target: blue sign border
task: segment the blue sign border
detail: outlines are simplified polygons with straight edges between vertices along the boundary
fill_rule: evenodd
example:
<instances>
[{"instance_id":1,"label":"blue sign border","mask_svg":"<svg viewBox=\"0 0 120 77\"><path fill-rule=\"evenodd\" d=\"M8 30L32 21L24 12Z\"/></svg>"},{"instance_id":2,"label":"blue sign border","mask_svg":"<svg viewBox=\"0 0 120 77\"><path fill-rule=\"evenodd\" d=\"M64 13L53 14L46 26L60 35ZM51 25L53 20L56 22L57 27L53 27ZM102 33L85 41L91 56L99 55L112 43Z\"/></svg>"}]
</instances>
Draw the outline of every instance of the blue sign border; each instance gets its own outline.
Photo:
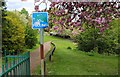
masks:
<instances>
[{"instance_id":1,"label":"blue sign border","mask_svg":"<svg viewBox=\"0 0 120 77\"><path fill-rule=\"evenodd\" d=\"M37 29L44 28L48 27L48 12L33 12L32 15L32 29ZM33 18L33 14L37 13L42 14L43 13L47 15L47 24L46 22L47 26L41 26L34 28L34 27L33 23L34 25ZM43 21L43 23L44 23L44 22Z\"/></svg>"}]
</instances>

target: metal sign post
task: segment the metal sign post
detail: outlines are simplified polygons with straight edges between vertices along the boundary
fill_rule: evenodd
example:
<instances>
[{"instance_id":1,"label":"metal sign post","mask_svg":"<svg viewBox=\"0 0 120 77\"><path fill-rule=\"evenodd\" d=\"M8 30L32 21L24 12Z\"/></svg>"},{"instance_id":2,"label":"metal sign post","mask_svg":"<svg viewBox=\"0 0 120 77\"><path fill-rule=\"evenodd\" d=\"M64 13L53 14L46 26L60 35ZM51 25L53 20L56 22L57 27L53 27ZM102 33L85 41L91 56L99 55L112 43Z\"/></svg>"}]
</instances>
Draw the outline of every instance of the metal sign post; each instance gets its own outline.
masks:
<instances>
[{"instance_id":1,"label":"metal sign post","mask_svg":"<svg viewBox=\"0 0 120 77\"><path fill-rule=\"evenodd\" d=\"M45 68L44 55L44 47L43 42L44 44L43 40L44 42L43 38L44 40L44 29L42 27L40 30L40 53L41 57L40 55L41 59L41 75L44 77L45 73L45 69L44 66Z\"/></svg>"},{"instance_id":2,"label":"metal sign post","mask_svg":"<svg viewBox=\"0 0 120 77\"><path fill-rule=\"evenodd\" d=\"M45 3L46 4L46 8L47 8L47 4L48 3L44 2L44 0L41 2L39 3L40 0L35 0L34 6L35 4L35 9L36 13L35 11L32 15L32 28L35 29L39 29L40 31L40 55L41 61L40 62L41 72L41 76L44 77L45 75L45 70L46 72L45 68L46 70L45 66L46 68L44 57L44 44L43 46L44 40L44 28L48 27L48 13L46 12L39 12L39 6L41 3ZM37 3L37 4L36 5L36 3Z\"/></svg>"}]
</instances>

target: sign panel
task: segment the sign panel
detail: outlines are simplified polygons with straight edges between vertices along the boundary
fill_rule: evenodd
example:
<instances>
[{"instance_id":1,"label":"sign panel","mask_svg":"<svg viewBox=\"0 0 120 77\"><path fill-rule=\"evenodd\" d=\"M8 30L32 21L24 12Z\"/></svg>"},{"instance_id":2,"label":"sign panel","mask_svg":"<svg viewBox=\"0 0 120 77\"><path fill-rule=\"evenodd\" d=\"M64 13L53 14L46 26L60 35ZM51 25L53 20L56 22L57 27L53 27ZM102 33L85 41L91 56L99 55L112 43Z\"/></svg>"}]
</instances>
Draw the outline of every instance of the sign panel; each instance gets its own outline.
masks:
<instances>
[{"instance_id":1,"label":"sign panel","mask_svg":"<svg viewBox=\"0 0 120 77\"><path fill-rule=\"evenodd\" d=\"M32 28L35 29L45 28L48 27L48 12L33 12L32 17Z\"/></svg>"}]
</instances>

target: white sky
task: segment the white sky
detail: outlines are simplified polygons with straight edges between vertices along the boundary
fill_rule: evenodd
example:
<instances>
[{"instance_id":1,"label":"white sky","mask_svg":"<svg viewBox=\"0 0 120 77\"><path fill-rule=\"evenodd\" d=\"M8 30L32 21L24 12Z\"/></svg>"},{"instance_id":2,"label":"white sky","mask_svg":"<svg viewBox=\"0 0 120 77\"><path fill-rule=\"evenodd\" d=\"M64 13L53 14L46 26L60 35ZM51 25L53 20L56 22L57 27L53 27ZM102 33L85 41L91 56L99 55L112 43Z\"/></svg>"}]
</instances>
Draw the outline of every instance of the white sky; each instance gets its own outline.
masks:
<instances>
[{"instance_id":1,"label":"white sky","mask_svg":"<svg viewBox=\"0 0 120 77\"><path fill-rule=\"evenodd\" d=\"M22 0L6 0L7 8L7 10L15 10L15 9L20 11L23 7L24 8L31 14L33 10L34 12L34 0L20 1ZM42 4L39 6L40 10L46 9L45 8L45 4ZM50 2L48 2L48 4L47 8L49 8Z\"/></svg>"},{"instance_id":2,"label":"white sky","mask_svg":"<svg viewBox=\"0 0 120 77\"><path fill-rule=\"evenodd\" d=\"M7 3L7 10L15 10L15 9L20 11L23 7L24 8L31 14L33 10L34 12L34 0L20 1L22 0L5 0L7 1L6 5ZM39 6L40 10L46 9L45 8L45 4L42 4ZM48 2L47 9L49 8L50 2ZM39 0L41 1L43 0ZM49 0L45 0L47 1ZM110 0L110 1L111 1L112 0ZM119 1L120 0L118 0L118 1Z\"/></svg>"}]
</instances>

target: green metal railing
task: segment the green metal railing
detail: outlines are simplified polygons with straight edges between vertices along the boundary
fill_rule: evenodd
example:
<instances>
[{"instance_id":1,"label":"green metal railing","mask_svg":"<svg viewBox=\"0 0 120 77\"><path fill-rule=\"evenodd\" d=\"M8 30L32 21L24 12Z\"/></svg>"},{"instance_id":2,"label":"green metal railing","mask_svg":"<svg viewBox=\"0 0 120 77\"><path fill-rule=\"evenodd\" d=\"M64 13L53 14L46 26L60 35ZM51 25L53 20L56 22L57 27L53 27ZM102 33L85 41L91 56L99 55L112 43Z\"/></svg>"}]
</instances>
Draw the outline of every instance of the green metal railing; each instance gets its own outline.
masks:
<instances>
[{"instance_id":1,"label":"green metal railing","mask_svg":"<svg viewBox=\"0 0 120 77\"><path fill-rule=\"evenodd\" d=\"M6 55L3 57L2 68L2 73L0 77L16 77L17 76L22 77L23 75L27 75L27 77L30 76L30 52L26 52L26 53L19 55Z\"/></svg>"}]
</instances>

